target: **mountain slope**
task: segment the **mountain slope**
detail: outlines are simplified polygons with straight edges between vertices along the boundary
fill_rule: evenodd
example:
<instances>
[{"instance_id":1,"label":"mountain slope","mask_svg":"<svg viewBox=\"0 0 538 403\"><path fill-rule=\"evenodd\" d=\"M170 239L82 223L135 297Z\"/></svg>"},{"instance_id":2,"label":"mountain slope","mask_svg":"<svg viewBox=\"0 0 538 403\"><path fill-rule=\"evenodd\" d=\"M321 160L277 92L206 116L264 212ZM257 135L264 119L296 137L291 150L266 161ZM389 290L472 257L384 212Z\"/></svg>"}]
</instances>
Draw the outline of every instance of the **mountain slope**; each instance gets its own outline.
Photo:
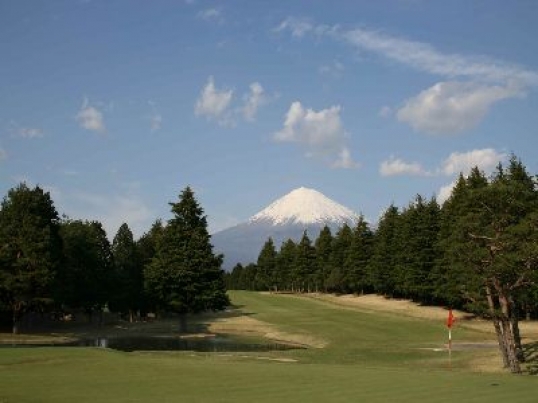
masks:
<instances>
[{"instance_id":1,"label":"mountain slope","mask_svg":"<svg viewBox=\"0 0 538 403\"><path fill-rule=\"evenodd\" d=\"M271 204L253 216L246 222L214 234L211 239L216 252L225 254L223 269L230 270L239 262L245 264L256 262L258 255L268 238L272 237L277 250L284 241L291 238L295 241L299 241L305 229L313 241L325 225L329 226L335 233L345 222L353 226L359 216L351 210L332 200L315 190L302 187L294 190Z\"/></svg>"}]
</instances>

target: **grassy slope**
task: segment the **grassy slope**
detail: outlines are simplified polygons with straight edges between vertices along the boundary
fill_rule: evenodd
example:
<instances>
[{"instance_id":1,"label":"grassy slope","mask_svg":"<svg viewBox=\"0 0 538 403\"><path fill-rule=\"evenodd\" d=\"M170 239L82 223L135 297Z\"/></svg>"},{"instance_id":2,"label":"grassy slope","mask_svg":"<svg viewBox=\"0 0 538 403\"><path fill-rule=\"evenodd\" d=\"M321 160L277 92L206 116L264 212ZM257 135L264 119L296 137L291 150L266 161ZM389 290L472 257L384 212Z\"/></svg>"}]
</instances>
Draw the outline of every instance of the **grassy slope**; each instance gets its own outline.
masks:
<instances>
[{"instance_id":1,"label":"grassy slope","mask_svg":"<svg viewBox=\"0 0 538 403\"><path fill-rule=\"evenodd\" d=\"M233 294L233 301L257 319L276 324L285 331L308 334L323 338L329 343L325 349L258 354L263 356L297 358L299 363L286 363L263 360L255 355L225 355L178 353L123 353L106 350L74 348L0 349L0 403L23 402L132 402L223 401L238 402L291 401L446 402L462 401L469 402L536 402L537 379L533 377L518 377L505 374L473 374L464 370L470 352L455 353L454 370L448 370L446 357L434 352L421 350L415 347L442 345L445 333L442 325L430 321L367 313L336 307L328 303L285 296L273 296L241 292ZM462 331L457 335L460 339L474 340L484 336L468 331Z\"/></svg>"}]
</instances>

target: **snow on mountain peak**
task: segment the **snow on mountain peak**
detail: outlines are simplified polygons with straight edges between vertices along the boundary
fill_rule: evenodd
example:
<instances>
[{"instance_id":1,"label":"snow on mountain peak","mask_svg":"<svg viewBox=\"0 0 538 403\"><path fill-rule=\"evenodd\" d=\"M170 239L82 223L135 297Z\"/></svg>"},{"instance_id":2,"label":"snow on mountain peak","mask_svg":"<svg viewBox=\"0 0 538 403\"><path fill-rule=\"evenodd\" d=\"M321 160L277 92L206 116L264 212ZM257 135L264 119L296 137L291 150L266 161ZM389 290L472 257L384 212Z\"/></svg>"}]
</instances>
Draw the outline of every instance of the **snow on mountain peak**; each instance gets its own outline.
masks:
<instances>
[{"instance_id":1,"label":"snow on mountain peak","mask_svg":"<svg viewBox=\"0 0 538 403\"><path fill-rule=\"evenodd\" d=\"M300 187L290 192L250 218L249 222L269 222L274 225L293 224L310 224L355 222L358 218L358 215L349 209L330 199L316 190L303 187Z\"/></svg>"}]
</instances>

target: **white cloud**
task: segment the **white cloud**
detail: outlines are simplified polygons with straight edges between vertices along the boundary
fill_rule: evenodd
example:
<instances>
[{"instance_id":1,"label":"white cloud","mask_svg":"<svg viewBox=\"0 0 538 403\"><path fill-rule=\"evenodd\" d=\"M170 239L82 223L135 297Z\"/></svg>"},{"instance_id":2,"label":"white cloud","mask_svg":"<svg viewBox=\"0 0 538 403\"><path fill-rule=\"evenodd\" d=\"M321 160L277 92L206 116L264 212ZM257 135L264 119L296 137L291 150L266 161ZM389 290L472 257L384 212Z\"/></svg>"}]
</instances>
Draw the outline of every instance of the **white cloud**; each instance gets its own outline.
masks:
<instances>
[{"instance_id":1,"label":"white cloud","mask_svg":"<svg viewBox=\"0 0 538 403\"><path fill-rule=\"evenodd\" d=\"M442 163L441 172L446 175L452 175L462 173L465 175L468 174L471 169L476 166L482 170L486 171L492 171L498 163L506 158L506 154L498 152L490 147L485 149L480 149L467 152L457 152L451 153L449 157Z\"/></svg>"},{"instance_id":2,"label":"white cloud","mask_svg":"<svg viewBox=\"0 0 538 403\"><path fill-rule=\"evenodd\" d=\"M447 54L440 52L429 44L396 37L381 33L377 31L364 29L356 29L350 31L340 32L340 37L359 49L373 52L411 67L417 70L448 77L465 77L473 79L505 83L513 80L519 83L531 85L538 85L538 75L536 71L526 69L522 67L486 57L468 56L457 54Z\"/></svg>"},{"instance_id":3,"label":"white cloud","mask_svg":"<svg viewBox=\"0 0 538 403\"><path fill-rule=\"evenodd\" d=\"M350 169L359 168L360 164L354 161L351 156L349 149L345 146L341 151L338 156L338 158L332 165L333 168Z\"/></svg>"},{"instance_id":4,"label":"white cloud","mask_svg":"<svg viewBox=\"0 0 538 403\"><path fill-rule=\"evenodd\" d=\"M403 107L398 110L397 115L398 120L410 124L415 130L435 134L458 133L474 127L479 123L494 103L504 99L523 95L521 89L514 86L495 86L471 83L453 82L440 82L425 90L415 97L408 99Z\"/></svg>"},{"instance_id":5,"label":"white cloud","mask_svg":"<svg viewBox=\"0 0 538 403\"><path fill-rule=\"evenodd\" d=\"M38 138L43 137L44 134L42 129L30 127L26 127L20 126L16 121L11 121L9 124L9 130L10 134L14 137L29 138L27 139Z\"/></svg>"},{"instance_id":6,"label":"white cloud","mask_svg":"<svg viewBox=\"0 0 538 403\"><path fill-rule=\"evenodd\" d=\"M210 8L201 11L198 13L198 17L206 21L213 21L222 22L223 19L221 10L216 8Z\"/></svg>"},{"instance_id":7,"label":"white cloud","mask_svg":"<svg viewBox=\"0 0 538 403\"><path fill-rule=\"evenodd\" d=\"M249 121L254 121L258 109L266 100L266 99L263 87L257 82L255 82L250 85L250 93L244 96L245 104L242 110L244 118Z\"/></svg>"},{"instance_id":8,"label":"white cloud","mask_svg":"<svg viewBox=\"0 0 538 403\"><path fill-rule=\"evenodd\" d=\"M62 204L66 205L65 212L74 219L79 219L96 220L102 223L107 233L108 238L112 239L123 222L127 223L136 236L142 235L149 227L154 216L153 212L146 206L144 202L132 194L119 194L108 196L86 192L79 192L71 195L66 194L62 196Z\"/></svg>"},{"instance_id":9,"label":"white cloud","mask_svg":"<svg viewBox=\"0 0 538 403\"><path fill-rule=\"evenodd\" d=\"M430 174L418 163L414 162L408 163L399 158L391 157L390 156L389 160L383 161L380 165L379 173L383 176L396 176L401 175L422 176L426 176Z\"/></svg>"},{"instance_id":10,"label":"white cloud","mask_svg":"<svg viewBox=\"0 0 538 403\"><path fill-rule=\"evenodd\" d=\"M215 86L213 76L210 76L206 85L202 90L198 99L195 105L195 114L198 116L205 116L210 119L213 118L218 119L220 123L225 123L228 119L227 114L233 95L233 90L218 90Z\"/></svg>"},{"instance_id":11,"label":"white cloud","mask_svg":"<svg viewBox=\"0 0 538 403\"><path fill-rule=\"evenodd\" d=\"M507 155L503 153L500 153L493 149L489 148L485 149L472 150L467 152L455 152L450 154L448 158L444 160L438 172L448 176L453 176L462 173L465 177L469 174L472 168L477 167L482 171L487 173L492 172L498 163L506 159ZM438 193L437 198L438 203L442 204L450 197L453 189L457 182L455 178L451 183L441 188Z\"/></svg>"},{"instance_id":12,"label":"white cloud","mask_svg":"<svg viewBox=\"0 0 538 403\"><path fill-rule=\"evenodd\" d=\"M36 138L43 137L43 132L41 129L35 128L23 128L19 128L19 129L17 133L19 137L28 138Z\"/></svg>"},{"instance_id":13,"label":"white cloud","mask_svg":"<svg viewBox=\"0 0 538 403\"><path fill-rule=\"evenodd\" d=\"M304 109L300 102L296 101L291 104L286 116L283 129L274 134L274 140L281 142L295 142L304 146L307 150L307 155L312 156L320 156L328 158L336 158L335 166L345 165L349 166L352 162L349 152L345 147L345 139L347 135L343 126L340 115L341 106L333 106L316 112L312 109Z\"/></svg>"},{"instance_id":14,"label":"white cloud","mask_svg":"<svg viewBox=\"0 0 538 403\"><path fill-rule=\"evenodd\" d=\"M455 53L443 53L430 44L390 35L376 30L362 28L346 30L338 26L329 27L325 25L315 24L308 20L288 17L274 31L289 31L293 37L302 37L308 34L312 34L347 43L359 51L372 53L422 72L443 77L443 81L407 100L406 104L398 111L397 116L400 121L410 124L416 130L431 133L457 133L473 128L483 119L493 104L501 100L524 95L524 89L533 86L538 86L538 71L504 61L478 55L466 55ZM380 116L387 117L389 110L381 109Z\"/></svg>"},{"instance_id":15,"label":"white cloud","mask_svg":"<svg viewBox=\"0 0 538 403\"><path fill-rule=\"evenodd\" d=\"M98 132L102 133L106 131L104 122L103 115L99 110L94 107L89 105L89 101L86 97L80 110L76 116L76 119L82 128L89 130Z\"/></svg>"},{"instance_id":16,"label":"white cloud","mask_svg":"<svg viewBox=\"0 0 538 403\"><path fill-rule=\"evenodd\" d=\"M314 25L307 19L301 18L288 17L283 21L279 24L279 26L274 29L274 32L281 32L286 30L290 31L293 37L300 38L314 29Z\"/></svg>"},{"instance_id":17,"label":"white cloud","mask_svg":"<svg viewBox=\"0 0 538 403\"><path fill-rule=\"evenodd\" d=\"M457 182L455 179L454 181L449 184L445 186L441 187L436 198L439 204L443 204L450 197L455 186Z\"/></svg>"}]
</instances>

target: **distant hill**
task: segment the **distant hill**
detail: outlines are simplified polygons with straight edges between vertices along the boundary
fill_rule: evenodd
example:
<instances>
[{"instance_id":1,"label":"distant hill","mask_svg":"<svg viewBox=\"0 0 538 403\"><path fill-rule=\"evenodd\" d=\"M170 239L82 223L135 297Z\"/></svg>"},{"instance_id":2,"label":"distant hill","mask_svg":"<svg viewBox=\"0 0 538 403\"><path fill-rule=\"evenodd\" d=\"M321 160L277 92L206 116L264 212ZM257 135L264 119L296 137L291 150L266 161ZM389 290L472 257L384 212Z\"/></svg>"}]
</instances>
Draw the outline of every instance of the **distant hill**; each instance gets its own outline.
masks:
<instances>
[{"instance_id":1,"label":"distant hill","mask_svg":"<svg viewBox=\"0 0 538 403\"><path fill-rule=\"evenodd\" d=\"M272 203L267 207L253 216L246 222L213 234L212 241L215 251L225 255L223 269L230 270L238 263L246 264L255 262L267 238L272 237L277 249L288 239L299 241L305 229L313 241L325 225L329 226L334 234L344 223L354 226L359 216L353 211L330 199L316 190L301 187L296 189Z\"/></svg>"}]
</instances>

